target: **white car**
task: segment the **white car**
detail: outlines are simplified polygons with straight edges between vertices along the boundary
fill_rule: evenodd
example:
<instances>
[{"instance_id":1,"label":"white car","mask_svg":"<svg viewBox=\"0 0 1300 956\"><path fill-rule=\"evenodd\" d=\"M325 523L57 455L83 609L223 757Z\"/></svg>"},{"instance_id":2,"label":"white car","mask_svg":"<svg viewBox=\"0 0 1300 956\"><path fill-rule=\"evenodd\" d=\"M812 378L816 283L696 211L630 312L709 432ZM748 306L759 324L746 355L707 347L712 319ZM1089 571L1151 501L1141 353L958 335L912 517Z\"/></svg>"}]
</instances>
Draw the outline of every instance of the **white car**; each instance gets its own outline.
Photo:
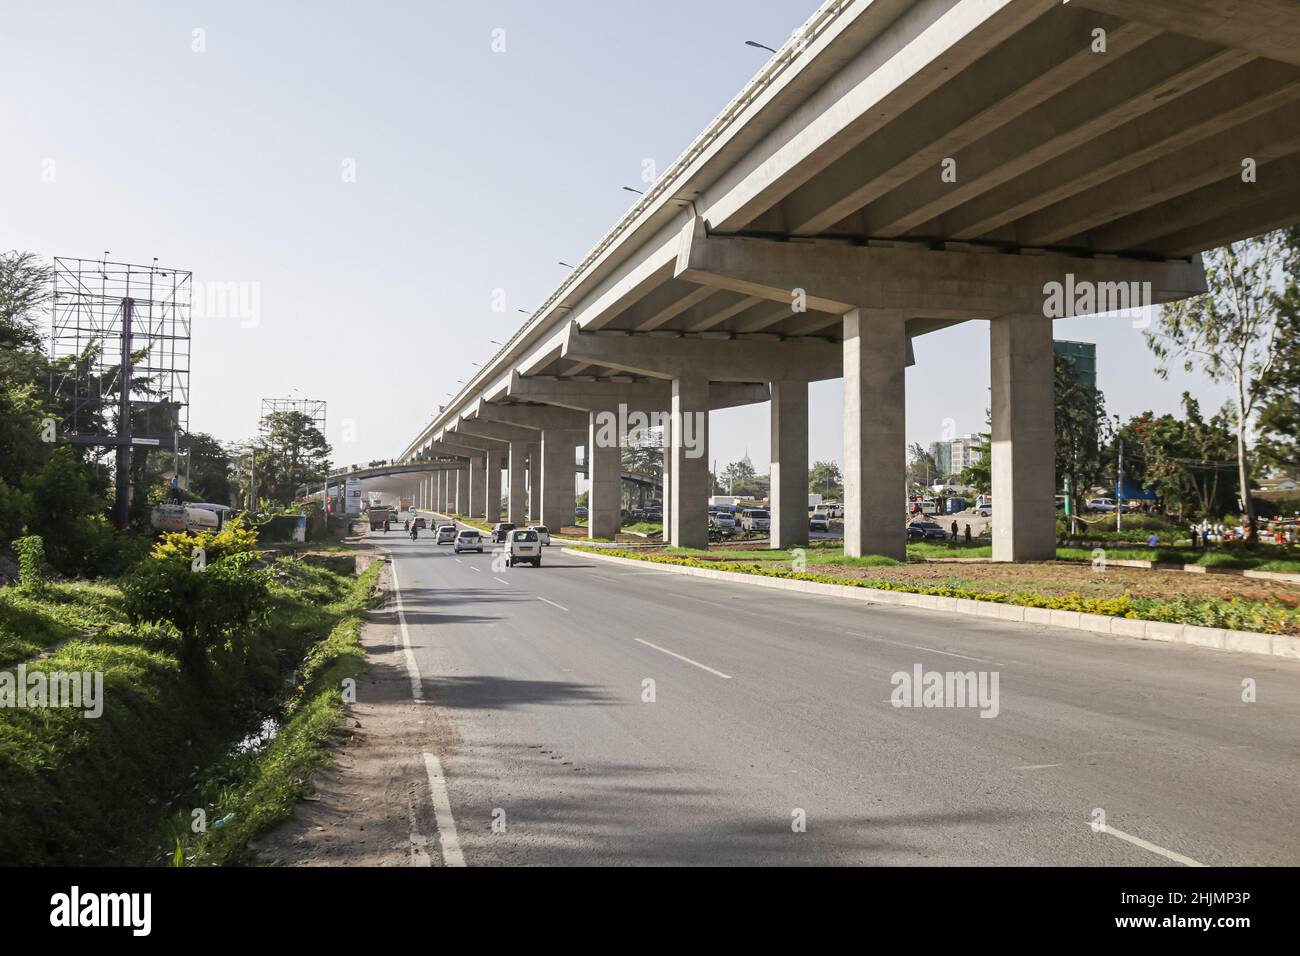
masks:
<instances>
[{"instance_id":1,"label":"white car","mask_svg":"<svg viewBox=\"0 0 1300 956\"><path fill-rule=\"evenodd\" d=\"M723 531L732 532L736 530L736 522L733 514L727 512L717 512L710 515L710 521L718 530Z\"/></svg>"},{"instance_id":2,"label":"white car","mask_svg":"<svg viewBox=\"0 0 1300 956\"><path fill-rule=\"evenodd\" d=\"M1113 499L1103 497L1101 498L1094 498L1087 501L1086 505L1087 511L1098 512L1109 512L1113 513L1116 509L1116 505Z\"/></svg>"},{"instance_id":3,"label":"white car","mask_svg":"<svg viewBox=\"0 0 1300 956\"><path fill-rule=\"evenodd\" d=\"M544 546L551 546L551 539L549 530L546 526L536 525L528 529L537 533L540 543Z\"/></svg>"},{"instance_id":4,"label":"white car","mask_svg":"<svg viewBox=\"0 0 1300 956\"><path fill-rule=\"evenodd\" d=\"M809 530L814 531L829 532L829 519L825 512L815 511L810 515L809 522Z\"/></svg>"},{"instance_id":5,"label":"white car","mask_svg":"<svg viewBox=\"0 0 1300 956\"><path fill-rule=\"evenodd\" d=\"M743 530L750 532L766 531L770 530L770 512L764 509L746 509L742 514L740 523Z\"/></svg>"},{"instance_id":6,"label":"white car","mask_svg":"<svg viewBox=\"0 0 1300 956\"><path fill-rule=\"evenodd\" d=\"M436 534L435 542L437 545L448 544L454 544L457 537L457 531L455 526L451 524L445 524L438 527Z\"/></svg>"},{"instance_id":7,"label":"white car","mask_svg":"<svg viewBox=\"0 0 1300 956\"><path fill-rule=\"evenodd\" d=\"M516 563L525 562L531 563L535 567L541 567L541 542L535 529L530 528L512 530L506 534L505 547L508 567L513 567Z\"/></svg>"},{"instance_id":8,"label":"white car","mask_svg":"<svg viewBox=\"0 0 1300 956\"><path fill-rule=\"evenodd\" d=\"M472 529L461 529L456 535L453 546L456 554L465 551L475 551L479 553L484 553L483 538L479 531Z\"/></svg>"}]
</instances>

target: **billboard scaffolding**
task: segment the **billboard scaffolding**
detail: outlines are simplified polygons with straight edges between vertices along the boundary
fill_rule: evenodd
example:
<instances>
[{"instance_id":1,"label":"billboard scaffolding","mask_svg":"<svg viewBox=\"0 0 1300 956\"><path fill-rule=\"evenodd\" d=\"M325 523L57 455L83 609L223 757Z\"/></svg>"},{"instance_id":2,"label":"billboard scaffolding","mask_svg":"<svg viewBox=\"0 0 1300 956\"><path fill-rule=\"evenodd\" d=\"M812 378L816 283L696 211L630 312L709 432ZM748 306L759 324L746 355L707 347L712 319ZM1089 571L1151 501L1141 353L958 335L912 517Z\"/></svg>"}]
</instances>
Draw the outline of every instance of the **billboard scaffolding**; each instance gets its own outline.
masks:
<instances>
[{"instance_id":1,"label":"billboard scaffolding","mask_svg":"<svg viewBox=\"0 0 1300 956\"><path fill-rule=\"evenodd\" d=\"M120 529L126 526L130 497L129 472L133 445L172 449L178 475L180 448L188 446L190 390L192 272L184 270L109 261L106 255L103 259L54 258L50 338L51 375L49 388L62 417L60 433L75 445L115 449L116 523Z\"/></svg>"}]
</instances>

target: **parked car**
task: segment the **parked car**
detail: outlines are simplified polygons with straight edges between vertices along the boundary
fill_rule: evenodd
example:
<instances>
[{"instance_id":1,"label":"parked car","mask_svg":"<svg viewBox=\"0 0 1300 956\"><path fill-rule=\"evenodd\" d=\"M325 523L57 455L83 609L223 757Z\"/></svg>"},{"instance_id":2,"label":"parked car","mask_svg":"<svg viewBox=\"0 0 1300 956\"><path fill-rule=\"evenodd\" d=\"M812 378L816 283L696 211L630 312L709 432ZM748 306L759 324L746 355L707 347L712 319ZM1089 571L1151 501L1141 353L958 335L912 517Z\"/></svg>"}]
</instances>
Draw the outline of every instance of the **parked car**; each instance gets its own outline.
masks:
<instances>
[{"instance_id":1,"label":"parked car","mask_svg":"<svg viewBox=\"0 0 1300 956\"><path fill-rule=\"evenodd\" d=\"M546 526L536 525L528 529L537 533L540 543L544 546L550 546L551 540L549 530Z\"/></svg>"},{"instance_id":2,"label":"parked car","mask_svg":"<svg viewBox=\"0 0 1300 956\"><path fill-rule=\"evenodd\" d=\"M810 515L809 522L809 531L816 531L829 532L829 517L823 512L819 511L815 511Z\"/></svg>"},{"instance_id":3,"label":"parked car","mask_svg":"<svg viewBox=\"0 0 1300 956\"><path fill-rule=\"evenodd\" d=\"M975 514L980 517L991 517L992 507L991 501L983 504L979 505L975 508Z\"/></svg>"},{"instance_id":4,"label":"parked car","mask_svg":"<svg viewBox=\"0 0 1300 956\"><path fill-rule=\"evenodd\" d=\"M1116 505L1113 499L1106 497L1099 497L1097 498L1089 499L1086 504L1086 509L1091 512L1104 512L1113 513L1116 509Z\"/></svg>"},{"instance_id":5,"label":"parked car","mask_svg":"<svg viewBox=\"0 0 1300 956\"><path fill-rule=\"evenodd\" d=\"M924 520L914 520L907 525L907 534L908 540L947 540L949 534L936 522Z\"/></svg>"},{"instance_id":6,"label":"parked car","mask_svg":"<svg viewBox=\"0 0 1300 956\"><path fill-rule=\"evenodd\" d=\"M437 545L452 544L456 541L457 535L457 530L455 526L451 524L443 524L437 528L435 542Z\"/></svg>"},{"instance_id":7,"label":"parked car","mask_svg":"<svg viewBox=\"0 0 1300 956\"><path fill-rule=\"evenodd\" d=\"M472 529L461 529L456 535L453 546L456 554L465 551L475 551L482 554L484 549L482 536L479 531Z\"/></svg>"},{"instance_id":8,"label":"parked car","mask_svg":"<svg viewBox=\"0 0 1300 956\"><path fill-rule=\"evenodd\" d=\"M491 541L494 543L500 543L505 541L508 533L516 528L515 524L507 522L502 522L493 526L491 533Z\"/></svg>"},{"instance_id":9,"label":"parked car","mask_svg":"<svg viewBox=\"0 0 1300 956\"><path fill-rule=\"evenodd\" d=\"M746 509L742 514L740 523L742 529L748 532L770 531L770 512L764 509Z\"/></svg>"},{"instance_id":10,"label":"parked car","mask_svg":"<svg viewBox=\"0 0 1300 956\"><path fill-rule=\"evenodd\" d=\"M716 512L710 516L710 525L721 532L734 532L737 526L734 516L728 512Z\"/></svg>"},{"instance_id":11,"label":"parked car","mask_svg":"<svg viewBox=\"0 0 1300 956\"><path fill-rule=\"evenodd\" d=\"M658 510L651 510L646 512L645 516L645 520L649 522L663 522L663 517L662 512Z\"/></svg>"},{"instance_id":12,"label":"parked car","mask_svg":"<svg viewBox=\"0 0 1300 956\"><path fill-rule=\"evenodd\" d=\"M576 517L581 518L588 518L588 509L584 506L577 506L575 509L575 513Z\"/></svg>"},{"instance_id":13,"label":"parked car","mask_svg":"<svg viewBox=\"0 0 1300 956\"><path fill-rule=\"evenodd\" d=\"M541 543L535 528L513 529L506 534L505 545L508 566L513 567L516 563L525 562L531 563L535 567L541 567Z\"/></svg>"}]
</instances>

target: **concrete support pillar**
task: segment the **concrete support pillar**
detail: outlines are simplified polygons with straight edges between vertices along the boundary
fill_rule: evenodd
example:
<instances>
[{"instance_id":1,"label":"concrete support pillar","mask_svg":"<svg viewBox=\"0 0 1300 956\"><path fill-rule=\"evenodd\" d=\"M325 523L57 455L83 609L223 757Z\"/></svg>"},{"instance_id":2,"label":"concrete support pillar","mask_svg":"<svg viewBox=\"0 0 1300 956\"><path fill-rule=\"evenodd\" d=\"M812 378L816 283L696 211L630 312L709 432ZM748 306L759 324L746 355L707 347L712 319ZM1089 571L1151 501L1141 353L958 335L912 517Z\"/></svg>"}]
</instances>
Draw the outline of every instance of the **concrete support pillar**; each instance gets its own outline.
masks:
<instances>
[{"instance_id":1,"label":"concrete support pillar","mask_svg":"<svg viewBox=\"0 0 1300 956\"><path fill-rule=\"evenodd\" d=\"M672 385L672 429L671 544L678 547L708 548L708 499L711 491L708 463L708 443L709 387L707 378L701 375L674 377Z\"/></svg>"},{"instance_id":2,"label":"concrete support pillar","mask_svg":"<svg viewBox=\"0 0 1300 956\"><path fill-rule=\"evenodd\" d=\"M1055 556L1055 504L1054 361L1052 320L1033 314L1005 316L992 320L990 330L991 372L991 466L993 509L993 561L1047 560Z\"/></svg>"},{"instance_id":3,"label":"concrete support pillar","mask_svg":"<svg viewBox=\"0 0 1300 956\"><path fill-rule=\"evenodd\" d=\"M543 459L542 447L540 443L529 443L527 451L528 455L528 519L535 522L541 521L541 514L543 506Z\"/></svg>"},{"instance_id":4,"label":"concrete support pillar","mask_svg":"<svg viewBox=\"0 0 1300 956\"><path fill-rule=\"evenodd\" d=\"M447 514L451 512L450 503L450 485L452 472L447 469L439 473L439 483L438 510L442 513Z\"/></svg>"},{"instance_id":5,"label":"concrete support pillar","mask_svg":"<svg viewBox=\"0 0 1300 956\"><path fill-rule=\"evenodd\" d=\"M507 521L523 527L526 520L526 486L528 445L521 441L510 441L508 456L508 486Z\"/></svg>"},{"instance_id":6,"label":"concrete support pillar","mask_svg":"<svg viewBox=\"0 0 1300 956\"><path fill-rule=\"evenodd\" d=\"M805 544L809 541L808 498L808 383L804 381L773 381L771 385L771 461L770 484L771 522L771 548L778 549Z\"/></svg>"},{"instance_id":7,"label":"concrete support pillar","mask_svg":"<svg viewBox=\"0 0 1300 956\"><path fill-rule=\"evenodd\" d=\"M540 501L540 512L537 519L550 529L557 531L566 526L572 526L575 520L575 461L577 444L587 439L583 432L570 429L548 429L542 431L540 493L535 498Z\"/></svg>"},{"instance_id":8,"label":"concrete support pillar","mask_svg":"<svg viewBox=\"0 0 1300 956\"><path fill-rule=\"evenodd\" d=\"M671 493L672 477L671 422L667 421L663 426L662 433L663 448L662 453L662 514L663 518L662 541L671 542Z\"/></svg>"},{"instance_id":9,"label":"concrete support pillar","mask_svg":"<svg viewBox=\"0 0 1300 956\"><path fill-rule=\"evenodd\" d=\"M906 500L905 379L907 344L905 317L898 312L855 310L843 315L845 554L851 557L878 554L902 560L906 555L905 504Z\"/></svg>"},{"instance_id":10,"label":"concrete support pillar","mask_svg":"<svg viewBox=\"0 0 1300 956\"><path fill-rule=\"evenodd\" d=\"M444 502L443 487L445 471L438 471L433 475L434 484L432 509L439 512L444 512Z\"/></svg>"},{"instance_id":11,"label":"concrete support pillar","mask_svg":"<svg viewBox=\"0 0 1300 956\"><path fill-rule=\"evenodd\" d=\"M485 520L490 524L496 524L500 519L501 481L501 475L506 456L500 451L488 451L486 457L486 507Z\"/></svg>"},{"instance_id":12,"label":"concrete support pillar","mask_svg":"<svg viewBox=\"0 0 1300 956\"><path fill-rule=\"evenodd\" d=\"M469 515L477 517L486 513L486 495L487 477L486 456L470 459L469 474Z\"/></svg>"},{"instance_id":13,"label":"concrete support pillar","mask_svg":"<svg viewBox=\"0 0 1300 956\"><path fill-rule=\"evenodd\" d=\"M590 422L587 440L588 478L588 538L613 538L621 529L621 450L617 429L601 429L597 426L602 413L594 411L590 413Z\"/></svg>"},{"instance_id":14,"label":"concrete support pillar","mask_svg":"<svg viewBox=\"0 0 1300 956\"><path fill-rule=\"evenodd\" d=\"M456 513L462 515L470 515L469 472L468 466L463 466L456 471L456 485L455 508Z\"/></svg>"}]
</instances>

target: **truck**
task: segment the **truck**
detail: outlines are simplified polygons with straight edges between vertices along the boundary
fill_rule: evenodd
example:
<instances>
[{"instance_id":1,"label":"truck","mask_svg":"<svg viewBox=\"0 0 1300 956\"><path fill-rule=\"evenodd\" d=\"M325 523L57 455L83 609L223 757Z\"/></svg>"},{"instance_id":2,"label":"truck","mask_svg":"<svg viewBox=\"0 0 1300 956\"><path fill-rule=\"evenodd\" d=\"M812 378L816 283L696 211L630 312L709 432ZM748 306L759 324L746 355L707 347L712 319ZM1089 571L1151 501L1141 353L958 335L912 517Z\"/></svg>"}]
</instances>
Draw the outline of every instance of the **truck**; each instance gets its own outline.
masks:
<instances>
[{"instance_id":1,"label":"truck","mask_svg":"<svg viewBox=\"0 0 1300 956\"><path fill-rule=\"evenodd\" d=\"M152 509L150 517L151 528L158 533L168 533L192 531L219 531L227 520L229 509L222 506L166 503L157 505Z\"/></svg>"},{"instance_id":2,"label":"truck","mask_svg":"<svg viewBox=\"0 0 1300 956\"><path fill-rule=\"evenodd\" d=\"M368 510L369 520L369 526L371 530L382 530L386 524L390 522L392 516L388 507L384 506L376 506L372 505Z\"/></svg>"},{"instance_id":3,"label":"truck","mask_svg":"<svg viewBox=\"0 0 1300 956\"><path fill-rule=\"evenodd\" d=\"M398 513L410 511L413 499L410 497L400 497L399 502Z\"/></svg>"},{"instance_id":4,"label":"truck","mask_svg":"<svg viewBox=\"0 0 1300 956\"><path fill-rule=\"evenodd\" d=\"M822 503L823 497L821 494L813 493L808 494L808 510L811 512L819 509L819 507Z\"/></svg>"}]
</instances>

